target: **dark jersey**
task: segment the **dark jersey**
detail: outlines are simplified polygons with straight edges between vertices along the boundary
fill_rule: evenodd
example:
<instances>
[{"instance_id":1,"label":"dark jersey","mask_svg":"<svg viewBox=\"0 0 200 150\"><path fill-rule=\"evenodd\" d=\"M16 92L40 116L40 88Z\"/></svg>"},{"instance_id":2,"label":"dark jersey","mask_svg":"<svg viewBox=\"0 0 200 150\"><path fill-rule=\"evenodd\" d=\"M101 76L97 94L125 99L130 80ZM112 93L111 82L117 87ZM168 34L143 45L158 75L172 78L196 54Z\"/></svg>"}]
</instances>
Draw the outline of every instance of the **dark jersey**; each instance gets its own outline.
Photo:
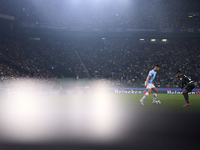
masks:
<instances>
[{"instance_id":1,"label":"dark jersey","mask_svg":"<svg viewBox=\"0 0 200 150\"><path fill-rule=\"evenodd\" d=\"M181 88L182 90L184 86L189 85L194 85L194 81L193 81L188 77L185 75L181 75L179 78L179 79L181 82Z\"/></svg>"}]
</instances>

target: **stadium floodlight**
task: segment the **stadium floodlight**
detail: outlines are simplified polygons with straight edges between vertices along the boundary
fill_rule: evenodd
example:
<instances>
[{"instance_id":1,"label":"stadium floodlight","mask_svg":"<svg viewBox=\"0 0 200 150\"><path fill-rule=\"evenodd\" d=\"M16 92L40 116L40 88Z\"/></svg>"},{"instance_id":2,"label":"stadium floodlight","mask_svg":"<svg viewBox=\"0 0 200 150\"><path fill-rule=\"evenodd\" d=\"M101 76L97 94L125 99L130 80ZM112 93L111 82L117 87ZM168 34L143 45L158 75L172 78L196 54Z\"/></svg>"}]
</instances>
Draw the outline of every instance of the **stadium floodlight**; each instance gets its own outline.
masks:
<instances>
[{"instance_id":1,"label":"stadium floodlight","mask_svg":"<svg viewBox=\"0 0 200 150\"><path fill-rule=\"evenodd\" d=\"M152 42L155 42L157 40L155 39L151 39Z\"/></svg>"},{"instance_id":2,"label":"stadium floodlight","mask_svg":"<svg viewBox=\"0 0 200 150\"><path fill-rule=\"evenodd\" d=\"M144 39L140 39L140 41L144 41Z\"/></svg>"},{"instance_id":3,"label":"stadium floodlight","mask_svg":"<svg viewBox=\"0 0 200 150\"><path fill-rule=\"evenodd\" d=\"M167 42L167 39L162 39L162 42Z\"/></svg>"}]
</instances>

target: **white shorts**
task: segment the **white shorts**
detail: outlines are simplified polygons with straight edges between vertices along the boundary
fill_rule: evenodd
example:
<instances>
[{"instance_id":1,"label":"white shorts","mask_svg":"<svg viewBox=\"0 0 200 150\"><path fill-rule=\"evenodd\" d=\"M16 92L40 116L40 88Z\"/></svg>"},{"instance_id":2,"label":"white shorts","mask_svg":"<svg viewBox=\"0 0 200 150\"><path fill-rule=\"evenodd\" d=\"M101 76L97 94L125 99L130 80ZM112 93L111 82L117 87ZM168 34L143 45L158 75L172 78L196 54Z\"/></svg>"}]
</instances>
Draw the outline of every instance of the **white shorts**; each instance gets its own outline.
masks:
<instances>
[{"instance_id":1,"label":"white shorts","mask_svg":"<svg viewBox=\"0 0 200 150\"><path fill-rule=\"evenodd\" d=\"M146 89L151 89L155 87L152 83L148 83Z\"/></svg>"}]
</instances>

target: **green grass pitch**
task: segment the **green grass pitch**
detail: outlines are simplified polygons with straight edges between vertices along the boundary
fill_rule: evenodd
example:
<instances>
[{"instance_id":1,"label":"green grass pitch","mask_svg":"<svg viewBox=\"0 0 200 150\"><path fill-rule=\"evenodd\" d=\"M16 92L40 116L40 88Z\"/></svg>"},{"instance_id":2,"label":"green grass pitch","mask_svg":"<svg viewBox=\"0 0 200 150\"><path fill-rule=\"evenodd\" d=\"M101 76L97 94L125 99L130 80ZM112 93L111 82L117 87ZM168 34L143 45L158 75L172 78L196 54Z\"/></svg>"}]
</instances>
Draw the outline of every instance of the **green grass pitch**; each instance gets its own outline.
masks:
<instances>
[{"instance_id":1,"label":"green grass pitch","mask_svg":"<svg viewBox=\"0 0 200 150\"><path fill-rule=\"evenodd\" d=\"M145 94L109 94L109 98L116 99L124 102L129 105L130 105L135 109L143 110L147 110L160 111L158 112L165 111L169 111L169 112L173 111L178 113L179 112L185 112L200 113L200 95L194 94L195 95L190 94L189 97L189 99L191 106L185 107L182 106L186 103L184 98L182 94L158 94L157 99L161 101L161 105L152 104L153 96L153 94L151 94L145 99L144 100L144 106L141 105L139 101L143 96ZM81 97L81 99L86 100L90 98L92 94L84 94L82 95L62 95L53 97L57 99L61 99L61 100L65 101L68 99L72 99L76 97Z\"/></svg>"},{"instance_id":2,"label":"green grass pitch","mask_svg":"<svg viewBox=\"0 0 200 150\"><path fill-rule=\"evenodd\" d=\"M184 98L182 94L158 94L157 99L161 101L161 105L152 104L153 96L153 94L151 94L145 99L144 100L144 106L141 105L139 101L143 96L145 94L136 94L132 95L126 94L122 94L117 96L121 99L125 99L131 101L132 101L133 105L139 107L137 108L146 109L152 109L162 111L169 111L186 112L196 112L200 113L200 95L189 95L189 101L191 105L192 106L184 107L182 106L186 103Z\"/></svg>"}]
</instances>

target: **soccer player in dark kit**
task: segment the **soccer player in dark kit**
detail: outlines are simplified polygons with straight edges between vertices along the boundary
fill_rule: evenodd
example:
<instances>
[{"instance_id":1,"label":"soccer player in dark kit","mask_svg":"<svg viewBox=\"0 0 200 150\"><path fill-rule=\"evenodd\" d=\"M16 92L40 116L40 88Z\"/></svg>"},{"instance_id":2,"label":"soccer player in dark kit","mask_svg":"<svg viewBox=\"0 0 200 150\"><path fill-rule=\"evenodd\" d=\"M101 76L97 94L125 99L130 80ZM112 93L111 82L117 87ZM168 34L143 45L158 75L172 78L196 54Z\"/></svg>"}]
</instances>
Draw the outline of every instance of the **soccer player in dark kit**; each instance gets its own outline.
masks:
<instances>
[{"instance_id":1,"label":"soccer player in dark kit","mask_svg":"<svg viewBox=\"0 0 200 150\"><path fill-rule=\"evenodd\" d=\"M192 91L195 87L195 85L194 81L193 81L188 77L187 76L182 74L181 71L177 71L176 74L179 79L181 83L181 90L180 90L182 93L186 101L186 105L185 103L184 107L189 106L190 106L188 93ZM184 88L184 90L182 89ZM182 91L183 90L183 93Z\"/></svg>"}]
</instances>

